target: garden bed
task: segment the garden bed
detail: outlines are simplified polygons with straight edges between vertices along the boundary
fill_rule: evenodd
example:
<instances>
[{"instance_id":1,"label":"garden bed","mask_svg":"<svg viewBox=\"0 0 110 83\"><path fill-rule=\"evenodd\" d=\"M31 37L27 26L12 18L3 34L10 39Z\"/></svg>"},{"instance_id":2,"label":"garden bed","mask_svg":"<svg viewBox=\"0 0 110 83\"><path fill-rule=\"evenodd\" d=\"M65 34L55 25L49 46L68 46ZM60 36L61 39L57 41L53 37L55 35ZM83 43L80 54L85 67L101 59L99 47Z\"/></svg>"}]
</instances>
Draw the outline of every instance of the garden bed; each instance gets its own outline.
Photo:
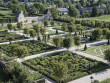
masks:
<instances>
[{"instance_id":1,"label":"garden bed","mask_svg":"<svg viewBox=\"0 0 110 83\"><path fill-rule=\"evenodd\" d=\"M81 56L70 52L59 52L61 53L57 53L51 54L47 56L38 57L30 60L28 60L22 63L32 68L37 71L38 71L48 77L49 77L55 81L58 82L58 81L54 75L53 76L52 65L53 65L52 62L55 61L55 62L60 61L66 62L68 66L68 73L67 78L63 81L66 82L77 79L78 78L85 76L89 74L97 72L105 69L108 68L108 65L102 62L97 61L92 59Z\"/></svg>"},{"instance_id":2,"label":"garden bed","mask_svg":"<svg viewBox=\"0 0 110 83\"><path fill-rule=\"evenodd\" d=\"M44 43L39 42L37 41L31 40L29 41L17 42L14 44L18 44L23 46L27 46L29 53L29 55L32 55L41 53L51 51L56 49L56 47L51 46ZM10 50L10 45L12 44L7 44L9 45L1 45L0 48L3 50L4 54L8 55L9 56L13 56L13 55Z\"/></svg>"},{"instance_id":3,"label":"garden bed","mask_svg":"<svg viewBox=\"0 0 110 83\"><path fill-rule=\"evenodd\" d=\"M5 42L13 41L18 40L27 39L27 37L16 34L12 33L8 33L7 31L1 31L0 34L0 43Z\"/></svg>"}]
</instances>

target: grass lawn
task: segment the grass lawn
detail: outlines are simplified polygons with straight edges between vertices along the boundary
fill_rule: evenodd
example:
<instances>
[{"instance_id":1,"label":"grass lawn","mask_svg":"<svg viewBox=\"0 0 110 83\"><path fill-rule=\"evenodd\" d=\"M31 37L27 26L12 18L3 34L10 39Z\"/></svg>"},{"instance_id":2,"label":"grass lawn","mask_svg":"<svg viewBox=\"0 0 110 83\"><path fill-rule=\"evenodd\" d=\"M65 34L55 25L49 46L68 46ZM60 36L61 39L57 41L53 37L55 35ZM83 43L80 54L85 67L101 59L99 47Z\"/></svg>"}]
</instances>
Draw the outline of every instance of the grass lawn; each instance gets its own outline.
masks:
<instances>
[{"instance_id":1,"label":"grass lawn","mask_svg":"<svg viewBox=\"0 0 110 83\"><path fill-rule=\"evenodd\" d=\"M101 57L99 58L104 58L104 51L109 48L110 48L110 45L102 45L98 46L94 46L90 47L85 51L81 51L95 56Z\"/></svg>"},{"instance_id":2,"label":"grass lawn","mask_svg":"<svg viewBox=\"0 0 110 83\"><path fill-rule=\"evenodd\" d=\"M13 14L11 10L0 10L0 14L4 15L8 15Z\"/></svg>"},{"instance_id":3,"label":"grass lawn","mask_svg":"<svg viewBox=\"0 0 110 83\"><path fill-rule=\"evenodd\" d=\"M104 69L108 68L108 65L105 64L101 62L88 58L82 56L69 52L59 52L61 53L57 53L51 54L47 56L38 57L30 60L28 60L24 62L23 63L28 66L34 69L35 70L36 70L45 75L56 81L58 81L58 80L54 75L52 70L52 66L54 66L53 63L55 63L59 61L63 61L63 62L67 63L68 67L68 71L67 78L63 81L66 81L63 83L67 83L67 82L81 77L95 72L100 71Z\"/></svg>"},{"instance_id":4,"label":"grass lawn","mask_svg":"<svg viewBox=\"0 0 110 83\"><path fill-rule=\"evenodd\" d=\"M110 15L102 15L104 16L95 17L83 18L77 18L80 20L93 20L106 21L110 21Z\"/></svg>"},{"instance_id":5,"label":"grass lawn","mask_svg":"<svg viewBox=\"0 0 110 83\"><path fill-rule=\"evenodd\" d=\"M110 83L110 78L107 79L99 83Z\"/></svg>"}]
</instances>

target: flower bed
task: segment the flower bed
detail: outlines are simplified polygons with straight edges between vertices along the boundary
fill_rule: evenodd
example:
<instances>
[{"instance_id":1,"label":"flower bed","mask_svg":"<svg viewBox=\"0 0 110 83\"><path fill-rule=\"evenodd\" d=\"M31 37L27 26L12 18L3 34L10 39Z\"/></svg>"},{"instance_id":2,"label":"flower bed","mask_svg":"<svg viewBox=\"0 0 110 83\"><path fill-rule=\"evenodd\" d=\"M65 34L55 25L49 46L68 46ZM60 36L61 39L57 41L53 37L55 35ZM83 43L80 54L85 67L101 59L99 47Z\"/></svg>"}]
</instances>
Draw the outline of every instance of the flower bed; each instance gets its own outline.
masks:
<instances>
[{"instance_id":1,"label":"flower bed","mask_svg":"<svg viewBox=\"0 0 110 83\"><path fill-rule=\"evenodd\" d=\"M103 70L109 67L108 66L108 65L104 63L88 58L82 56L69 52L61 52L59 53L51 54L47 56L39 57L29 60L28 60L24 62L23 63L28 66L34 69L35 70L36 70L45 75L48 77L49 77L55 81L58 82L58 81L54 75L53 76L52 66L52 62L55 61L62 61L66 62L68 66L68 71L69 69L67 77L64 81L64 82L68 82L69 81L74 80L83 76L96 72Z\"/></svg>"},{"instance_id":2,"label":"flower bed","mask_svg":"<svg viewBox=\"0 0 110 83\"><path fill-rule=\"evenodd\" d=\"M32 40L29 41L17 42L14 44L18 44L23 46L27 46L29 53L29 55L32 55L41 53L49 51L54 50L57 48L52 46L36 41ZM13 56L10 50L10 45L12 44L7 44L9 45L1 45L0 47L6 55L11 56Z\"/></svg>"}]
</instances>

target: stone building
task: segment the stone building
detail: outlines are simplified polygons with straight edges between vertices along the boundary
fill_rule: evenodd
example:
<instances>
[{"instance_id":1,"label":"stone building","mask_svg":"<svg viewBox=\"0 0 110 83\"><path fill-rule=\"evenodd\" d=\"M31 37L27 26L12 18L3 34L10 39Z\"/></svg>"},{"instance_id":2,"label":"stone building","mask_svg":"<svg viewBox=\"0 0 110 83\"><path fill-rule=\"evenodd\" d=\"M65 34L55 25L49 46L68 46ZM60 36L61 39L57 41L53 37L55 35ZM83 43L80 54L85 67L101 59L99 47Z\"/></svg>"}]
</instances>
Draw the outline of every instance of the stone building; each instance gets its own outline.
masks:
<instances>
[{"instance_id":1,"label":"stone building","mask_svg":"<svg viewBox=\"0 0 110 83\"><path fill-rule=\"evenodd\" d=\"M18 23L19 22L25 22L26 21L25 17L23 13L23 11L21 11L17 14L16 18Z\"/></svg>"}]
</instances>

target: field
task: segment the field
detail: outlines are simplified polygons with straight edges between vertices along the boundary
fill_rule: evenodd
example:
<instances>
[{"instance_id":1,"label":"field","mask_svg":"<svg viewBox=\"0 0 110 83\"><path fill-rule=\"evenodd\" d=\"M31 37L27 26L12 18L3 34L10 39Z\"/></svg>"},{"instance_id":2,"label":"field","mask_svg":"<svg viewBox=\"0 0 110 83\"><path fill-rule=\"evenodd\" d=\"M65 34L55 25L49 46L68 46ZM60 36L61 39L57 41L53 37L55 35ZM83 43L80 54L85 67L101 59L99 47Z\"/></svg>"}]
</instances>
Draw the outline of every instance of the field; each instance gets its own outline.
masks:
<instances>
[{"instance_id":1,"label":"field","mask_svg":"<svg viewBox=\"0 0 110 83\"><path fill-rule=\"evenodd\" d=\"M93 20L106 21L110 21L110 15L102 15L104 16L95 17L83 18L77 18L80 20Z\"/></svg>"},{"instance_id":2,"label":"field","mask_svg":"<svg viewBox=\"0 0 110 83\"><path fill-rule=\"evenodd\" d=\"M15 16L10 9L2 7L0 7L0 19L10 18L14 18Z\"/></svg>"},{"instance_id":3,"label":"field","mask_svg":"<svg viewBox=\"0 0 110 83\"><path fill-rule=\"evenodd\" d=\"M57 82L58 81L54 75L53 76L52 66L54 66L53 63L54 62L62 61L67 63L68 67L68 73L67 78L63 81L65 81L65 83L67 82L81 77L95 72L100 71L108 67L107 66L107 65L101 62L99 62L95 60L89 59L91 58L86 58L82 56L69 52L61 52L59 53L51 54L47 56L40 57L25 61L24 63L23 61L24 64L32 68L49 77Z\"/></svg>"},{"instance_id":4,"label":"field","mask_svg":"<svg viewBox=\"0 0 110 83\"><path fill-rule=\"evenodd\" d=\"M27 46L29 53L29 55L32 55L41 53L53 50L55 49L55 47L42 43L37 41L32 40L28 41L18 42L15 43L23 46ZM13 55L10 50L10 45L12 44L7 44L9 45L1 45L0 48L3 50L4 54L5 54L12 57Z\"/></svg>"},{"instance_id":5,"label":"field","mask_svg":"<svg viewBox=\"0 0 110 83\"><path fill-rule=\"evenodd\" d=\"M98 46L94 46L90 47L85 51L81 51L95 56L101 57L99 58L104 58L104 51L109 48L110 48L110 45L102 45Z\"/></svg>"}]
</instances>

